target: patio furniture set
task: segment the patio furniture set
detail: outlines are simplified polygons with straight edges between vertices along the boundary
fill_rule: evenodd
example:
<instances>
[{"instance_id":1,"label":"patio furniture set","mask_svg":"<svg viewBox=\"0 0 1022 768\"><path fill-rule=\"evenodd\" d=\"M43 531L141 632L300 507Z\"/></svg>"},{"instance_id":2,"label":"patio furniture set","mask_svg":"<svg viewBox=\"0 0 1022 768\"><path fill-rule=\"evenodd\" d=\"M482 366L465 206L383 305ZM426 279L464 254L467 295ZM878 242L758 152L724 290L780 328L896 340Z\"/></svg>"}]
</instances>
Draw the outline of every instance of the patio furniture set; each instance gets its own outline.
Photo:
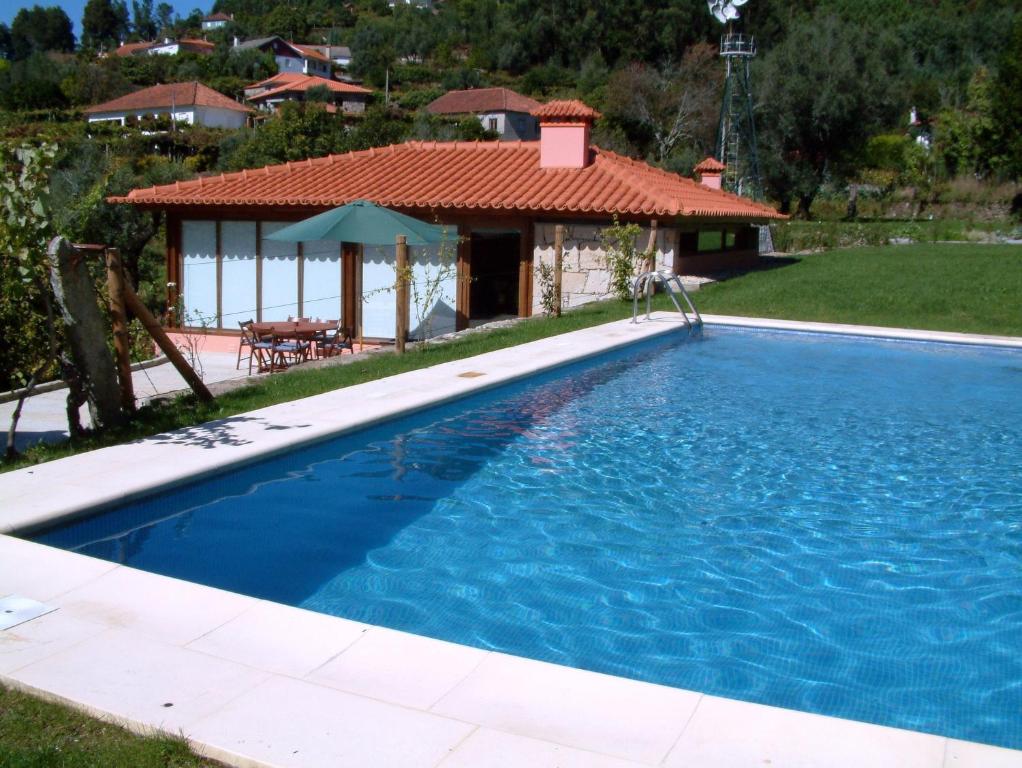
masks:
<instances>
[{"instance_id":1,"label":"patio furniture set","mask_svg":"<svg viewBox=\"0 0 1022 768\"><path fill-rule=\"evenodd\" d=\"M352 337L349 329L341 325L340 321L289 317L286 321L256 322L250 320L238 323L241 331L236 368L240 368L241 359L248 357L250 375L254 364L259 373L273 373L315 359L322 359L342 354L344 350L353 353Z\"/></svg>"}]
</instances>

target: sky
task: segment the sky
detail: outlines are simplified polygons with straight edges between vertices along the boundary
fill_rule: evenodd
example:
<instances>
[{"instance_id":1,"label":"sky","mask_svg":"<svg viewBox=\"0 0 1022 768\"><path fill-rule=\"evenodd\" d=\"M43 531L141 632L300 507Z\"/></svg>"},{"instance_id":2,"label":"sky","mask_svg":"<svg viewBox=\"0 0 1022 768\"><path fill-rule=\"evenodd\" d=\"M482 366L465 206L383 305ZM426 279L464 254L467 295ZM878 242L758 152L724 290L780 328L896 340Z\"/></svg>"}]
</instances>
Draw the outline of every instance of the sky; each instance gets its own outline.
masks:
<instances>
[{"instance_id":1,"label":"sky","mask_svg":"<svg viewBox=\"0 0 1022 768\"><path fill-rule=\"evenodd\" d=\"M74 0L55 2L48 0L0 0L0 23L10 24L17 13L22 7L31 7L36 4L45 7L59 6L66 12L73 24L73 30L77 40L81 37L81 17L87 0ZM185 16L197 7L205 10L212 6L212 0L207 0L203 3L198 0L167 0L179 15ZM154 7L158 4L159 0L155 0ZM129 12L131 5L130 0L128 1Z\"/></svg>"}]
</instances>

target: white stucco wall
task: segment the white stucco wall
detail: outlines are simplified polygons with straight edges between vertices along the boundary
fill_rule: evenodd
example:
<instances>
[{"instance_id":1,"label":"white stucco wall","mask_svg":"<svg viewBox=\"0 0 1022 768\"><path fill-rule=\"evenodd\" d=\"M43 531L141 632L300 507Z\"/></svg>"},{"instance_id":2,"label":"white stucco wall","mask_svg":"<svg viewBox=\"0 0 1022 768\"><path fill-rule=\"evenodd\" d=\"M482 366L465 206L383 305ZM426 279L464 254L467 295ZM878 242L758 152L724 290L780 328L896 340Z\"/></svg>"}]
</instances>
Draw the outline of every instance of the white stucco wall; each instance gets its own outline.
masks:
<instances>
[{"instance_id":1,"label":"white stucco wall","mask_svg":"<svg viewBox=\"0 0 1022 768\"><path fill-rule=\"evenodd\" d=\"M196 112L195 119L199 124L215 128L234 129L244 127L247 119L247 114L239 111L214 107L202 106L195 108Z\"/></svg>"},{"instance_id":2,"label":"white stucco wall","mask_svg":"<svg viewBox=\"0 0 1022 768\"><path fill-rule=\"evenodd\" d=\"M198 124L216 128L234 129L244 127L247 119L247 113L215 107L200 106L176 109L173 113L173 118L176 123L193 125ZM131 110L90 114L87 119L91 123L115 121L123 125L128 118L171 117L171 109Z\"/></svg>"},{"instance_id":3,"label":"white stucco wall","mask_svg":"<svg viewBox=\"0 0 1022 768\"><path fill-rule=\"evenodd\" d=\"M566 225L562 265L562 304L565 309L611 296L610 276L600 238L600 231L612 223ZM554 264L555 223L537 223L534 228L533 301L532 314L542 314L542 287L539 277L540 263ZM677 238L673 228L658 228L656 243L657 269L672 269ZM635 248L638 253L645 251L649 238L649 227L643 227L636 239ZM636 276L645 269L642 263L636 270Z\"/></svg>"}]
</instances>

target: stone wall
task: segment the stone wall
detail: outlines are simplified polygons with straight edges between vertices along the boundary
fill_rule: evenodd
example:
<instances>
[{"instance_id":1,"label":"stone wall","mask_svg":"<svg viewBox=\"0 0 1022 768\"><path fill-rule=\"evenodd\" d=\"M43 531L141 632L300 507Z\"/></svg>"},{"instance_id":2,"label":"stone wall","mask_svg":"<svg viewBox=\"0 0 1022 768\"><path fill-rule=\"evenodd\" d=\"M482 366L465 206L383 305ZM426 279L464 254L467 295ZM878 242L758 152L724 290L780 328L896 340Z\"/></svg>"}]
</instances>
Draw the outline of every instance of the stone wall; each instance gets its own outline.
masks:
<instances>
[{"instance_id":1,"label":"stone wall","mask_svg":"<svg viewBox=\"0 0 1022 768\"><path fill-rule=\"evenodd\" d=\"M610 276L600 238L600 231L613 223L609 221L604 223L566 224L563 258L562 291L562 307L567 308L610 297ZM542 291L539 275L539 264L544 263L554 265L554 253L555 223L537 223L534 228L533 299L532 314L541 314L543 310L541 299ZM673 269L678 233L672 228L660 227L657 232L656 248L658 269ZM636 252L643 253L649 241L649 227L645 226L636 239ZM645 263L636 267L636 275L645 270Z\"/></svg>"}]
</instances>

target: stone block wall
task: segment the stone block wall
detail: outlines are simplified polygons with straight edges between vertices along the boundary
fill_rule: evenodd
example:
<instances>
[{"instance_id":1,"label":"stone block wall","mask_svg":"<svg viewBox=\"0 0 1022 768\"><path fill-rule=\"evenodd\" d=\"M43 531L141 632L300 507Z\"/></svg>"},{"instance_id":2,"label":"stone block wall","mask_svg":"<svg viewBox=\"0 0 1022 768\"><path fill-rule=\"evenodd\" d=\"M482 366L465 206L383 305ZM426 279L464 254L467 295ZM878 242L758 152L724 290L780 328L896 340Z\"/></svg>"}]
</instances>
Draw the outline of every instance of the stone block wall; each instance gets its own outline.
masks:
<instances>
[{"instance_id":1,"label":"stone block wall","mask_svg":"<svg viewBox=\"0 0 1022 768\"><path fill-rule=\"evenodd\" d=\"M608 221L603 223L566 223L563 257L562 290L562 307L567 308L610 297L610 274L600 239L600 232L613 223ZM554 265L555 222L541 222L534 225L533 299L532 314L540 314L544 311L541 302L542 288L539 276L539 264L544 263ZM673 269L677 242L677 233L673 228L661 227L657 230L656 253L658 269ZM649 241L649 226L642 228L635 242L636 252L643 253ZM636 276L645 270L645 263L636 266Z\"/></svg>"}]
</instances>

